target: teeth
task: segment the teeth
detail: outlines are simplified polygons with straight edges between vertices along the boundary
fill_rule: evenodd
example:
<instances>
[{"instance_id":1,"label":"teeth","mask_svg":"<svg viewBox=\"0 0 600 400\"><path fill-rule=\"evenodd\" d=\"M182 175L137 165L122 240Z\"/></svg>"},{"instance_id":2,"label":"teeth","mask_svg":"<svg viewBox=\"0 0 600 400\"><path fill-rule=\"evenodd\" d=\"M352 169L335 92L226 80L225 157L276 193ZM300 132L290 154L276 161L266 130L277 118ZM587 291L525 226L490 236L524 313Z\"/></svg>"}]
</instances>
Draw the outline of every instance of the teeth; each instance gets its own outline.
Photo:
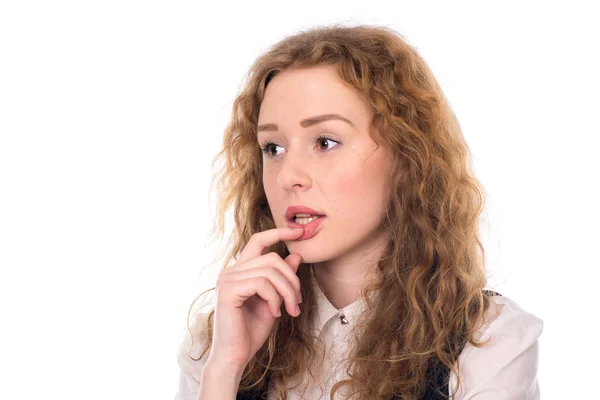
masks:
<instances>
[{"instance_id":1,"label":"teeth","mask_svg":"<svg viewBox=\"0 0 600 400\"><path fill-rule=\"evenodd\" d=\"M295 222L301 225L305 225L309 223L318 218L320 218L317 216L312 216L314 217L306 218L296 218Z\"/></svg>"},{"instance_id":2,"label":"teeth","mask_svg":"<svg viewBox=\"0 0 600 400\"><path fill-rule=\"evenodd\" d=\"M295 215L297 216L296 217L310 217L313 215L301 213L299 213Z\"/></svg>"}]
</instances>

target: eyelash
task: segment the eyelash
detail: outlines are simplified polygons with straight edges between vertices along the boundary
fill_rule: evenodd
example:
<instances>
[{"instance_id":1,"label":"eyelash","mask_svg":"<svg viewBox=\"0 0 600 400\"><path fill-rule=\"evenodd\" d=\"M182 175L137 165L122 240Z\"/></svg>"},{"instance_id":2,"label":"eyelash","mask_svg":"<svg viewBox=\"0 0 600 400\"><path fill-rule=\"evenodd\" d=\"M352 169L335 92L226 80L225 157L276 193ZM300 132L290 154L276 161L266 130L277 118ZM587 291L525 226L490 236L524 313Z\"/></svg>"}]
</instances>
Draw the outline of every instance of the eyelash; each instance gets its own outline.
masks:
<instances>
[{"instance_id":1,"label":"eyelash","mask_svg":"<svg viewBox=\"0 0 600 400\"><path fill-rule=\"evenodd\" d=\"M279 146L278 144L270 141L267 141L260 145L260 147L263 153L266 154L271 157L276 157L273 155L269 154L269 149L271 145ZM325 140L334 142L338 144L338 146L341 142L330 137L322 135L320 135L315 138L315 142L317 143L321 140ZM325 151L330 151L328 150L322 150Z\"/></svg>"}]
</instances>

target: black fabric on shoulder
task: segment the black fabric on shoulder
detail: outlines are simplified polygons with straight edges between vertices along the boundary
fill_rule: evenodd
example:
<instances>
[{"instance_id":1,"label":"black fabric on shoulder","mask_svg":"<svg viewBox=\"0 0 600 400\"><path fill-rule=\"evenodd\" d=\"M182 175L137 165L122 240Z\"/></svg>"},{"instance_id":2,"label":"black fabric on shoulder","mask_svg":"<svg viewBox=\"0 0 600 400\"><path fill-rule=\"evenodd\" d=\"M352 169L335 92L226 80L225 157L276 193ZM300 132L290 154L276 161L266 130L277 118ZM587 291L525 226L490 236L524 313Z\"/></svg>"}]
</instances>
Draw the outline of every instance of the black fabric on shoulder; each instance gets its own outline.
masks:
<instances>
[{"instance_id":1,"label":"black fabric on shoulder","mask_svg":"<svg viewBox=\"0 0 600 400\"><path fill-rule=\"evenodd\" d=\"M494 291L488 290L483 290L483 293L488 296L503 296L499 293Z\"/></svg>"}]
</instances>

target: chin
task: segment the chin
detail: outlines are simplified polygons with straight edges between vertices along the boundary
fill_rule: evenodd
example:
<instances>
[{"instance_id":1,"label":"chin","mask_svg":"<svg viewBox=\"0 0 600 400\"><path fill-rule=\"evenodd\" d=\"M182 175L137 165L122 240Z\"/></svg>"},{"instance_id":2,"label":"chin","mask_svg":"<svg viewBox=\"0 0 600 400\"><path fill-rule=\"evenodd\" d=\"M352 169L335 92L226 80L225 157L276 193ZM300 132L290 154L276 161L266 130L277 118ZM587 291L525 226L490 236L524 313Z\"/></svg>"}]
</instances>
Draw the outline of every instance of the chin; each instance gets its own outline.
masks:
<instances>
[{"instance_id":1,"label":"chin","mask_svg":"<svg viewBox=\"0 0 600 400\"><path fill-rule=\"evenodd\" d=\"M304 254L300 253L299 253L302 257L302 263L307 264L313 264L320 263L328 260L326 259L328 258L316 256L305 256Z\"/></svg>"}]
</instances>

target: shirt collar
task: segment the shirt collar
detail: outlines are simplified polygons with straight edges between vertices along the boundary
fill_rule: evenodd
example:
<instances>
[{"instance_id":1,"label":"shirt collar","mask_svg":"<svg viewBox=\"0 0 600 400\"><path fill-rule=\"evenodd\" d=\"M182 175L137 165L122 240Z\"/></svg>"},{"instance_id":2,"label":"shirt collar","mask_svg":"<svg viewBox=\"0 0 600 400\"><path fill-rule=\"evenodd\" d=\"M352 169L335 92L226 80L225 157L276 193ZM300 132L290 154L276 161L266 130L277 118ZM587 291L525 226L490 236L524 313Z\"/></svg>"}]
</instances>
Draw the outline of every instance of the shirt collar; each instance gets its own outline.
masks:
<instances>
[{"instance_id":1,"label":"shirt collar","mask_svg":"<svg viewBox=\"0 0 600 400\"><path fill-rule=\"evenodd\" d=\"M321 289L314 274L312 263L309 267L311 280L313 285L313 289L316 296L317 306L317 314L313 324L313 329L320 333L326 323L333 319L333 323L341 324L341 315L345 316L348 321L348 325L354 324L357 319L365 309L365 302L363 298L359 298L352 303L341 309L337 309L327 298Z\"/></svg>"}]
</instances>

